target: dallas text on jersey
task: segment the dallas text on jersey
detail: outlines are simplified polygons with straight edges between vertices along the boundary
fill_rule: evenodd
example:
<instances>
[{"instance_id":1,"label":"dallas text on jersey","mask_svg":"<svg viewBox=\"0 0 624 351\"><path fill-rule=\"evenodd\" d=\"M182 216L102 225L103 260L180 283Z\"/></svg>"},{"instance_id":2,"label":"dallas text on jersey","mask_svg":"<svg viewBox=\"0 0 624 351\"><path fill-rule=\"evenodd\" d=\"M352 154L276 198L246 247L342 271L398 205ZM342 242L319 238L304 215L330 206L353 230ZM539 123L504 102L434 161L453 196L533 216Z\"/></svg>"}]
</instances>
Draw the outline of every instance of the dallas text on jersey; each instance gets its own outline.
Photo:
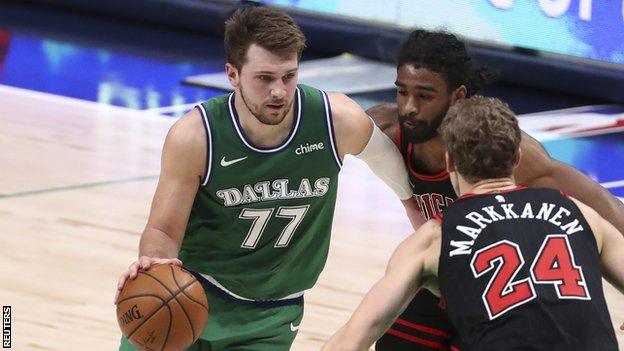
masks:
<instances>
[{"instance_id":1,"label":"dallas text on jersey","mask_svg":"<svg viewBox=\"0 0 624 351\"><path fill-rule=\"evenodd\" d=\"M329 191L330 177L321 177L314 181L314 189L312 189L312 182L307 178L303 178L295 191L289 188L289 179L279 179L271 181L264 181L258 182L253 185L249 184L244 185L241 190L237 188L222 189L217 191L216 195L224 201L224 205L228 207L251 203L281 199L291 199L315 197L321 197Z\"/></svg>"}]
</instances>

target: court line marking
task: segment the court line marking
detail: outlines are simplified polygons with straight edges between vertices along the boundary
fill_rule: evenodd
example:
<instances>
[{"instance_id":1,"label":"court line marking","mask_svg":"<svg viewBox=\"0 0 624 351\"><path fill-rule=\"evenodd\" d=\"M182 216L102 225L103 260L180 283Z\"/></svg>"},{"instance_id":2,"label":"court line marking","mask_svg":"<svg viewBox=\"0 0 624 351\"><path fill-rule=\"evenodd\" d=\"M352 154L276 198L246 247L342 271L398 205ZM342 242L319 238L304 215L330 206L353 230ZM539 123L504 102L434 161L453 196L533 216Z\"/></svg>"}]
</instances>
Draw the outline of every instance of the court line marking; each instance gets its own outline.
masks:
<instances>
[{"instance_id":1,"label":"court line marking","mask_svg":"<svg viewBox=\"0 0 624 351\"><path fill-rule=\"evenodd\" d=\"M18 96L22 96L35 97L44 100L58 102L79 106L90 106L105 110L117 111L127 113L131 113L139 116L151 118L162 118L170 121L171 117L159 113L178 111L185 108L190 108L197 103L193 103L182 105L175 105L152 109L138 110L112 105L108 105L91 101L37 91L0 84L0 93L5 92ZM41 189L5 194L0 194L0 199L10 198L67 190L86 188L119 183L157 178L159 175L152 175L93 183L79 184L62 187ZM601 185L607 189L624 186L624 180L602 183ZM521 115L518 117L528 116L579 109L579 107L575 108L540 112L533 114ZM558 136L553 139L560 139L582 137L581 135L570 135L566 136ZM588 133L604 134L608 134L602 131L591 131ZM594 106L583 106L581 108L596 107ZM601 107L609 105L597 105ZM616 132L621 131L619 127ZM614 128L609 131L614 132Z\"/></svg>"},{"instance_id":2,"label":"court line marking","mask_svg":"<svg viewBox=\"0 0 624 351\"><path fill-rule=\"evenodd\" d=\"M582 113L587 112L591 112L601 108L611 108L618 109L622 107L617 104L596 104L598 105L593 105L579 106L560 109L551 110L547 111L542 111L524 114L518 116L527 117L540 116L554 114Z\"/></svg>"},{"instance_id":3,"label":"court line marking","mask_svg":"<svg viewBox=\"0 0 624 351\"><path fill-rule=\"evenodd\" d=\"M624 127L611 127L609 128L580 132L576 132L573 134L560 134L543 132L539 132L523 130L524 131L539 141L543 142L566 139L576 139L580 138L596 136L610 134L614 134L624 132Z\"/></svg>"},{"instance_id":4,"label":"court line marking","mask_svg":"<svg viewBox=\"0 0 624 351\"><path fill-rule=\"evenodd\" d=\"M609 182L601 183L602 186L608 189L610 188L614 188L624 186L624 180L620 180L616 181L613 181Z\"/></svg>"},{"instance_id":5,"label":"court line marking","mask_svg":"<svg viewBox=\"0 0 624 351\"><path fill-rule=\"evenodd\" d=\"M159 175L149 175L143 176L134 177L112 180L90 183L77 184L65 186L40 189L24 191L12 193L4 194L0 194L0 200L5 199L21 197L33 195L44 194L55 192L92 188L102 186L119 184L140 181L157 179Z\"/></svg>"},{"instance_id":6,"label":"court line marking","mask_svg":"<svg viewBox=\"0 0 624 351\"><path fill-rule=\"evenodd\" d=\"M138 117L153 119L162 119L172 123L172 119L170 116L162 115L150 110L138 110L120 106L112 105L86 100L38 91L0 84L0 93L4 93L19 97L26 97L56 103L60 103L73 106L96 108L104 112L108 111L122 113Z\"/></svg>"},{"instance_id":7,"label":"court line marking","mask_svg":"<svg viewBox=\"0 0 624 351\"><path fill-rule=\"evenodd\" d=\"M190 110L195 106L201 103L203 101L198 101L198 102L180 105L173 105L155 108L147 109L142 110L142 111L160 114L170 113L173 112L186 111Z\"/></svg>"},{"instance_id":8,"label":"court line marking","mask_svg":"<svg viewBox=\"0 0 624 351\"><path fill-rule=\"evenodd\" d=\"M60 187L47 188L4 194L0 194L0 200L3 199L20 197L61 191L82 189L110 185L119 184L138 181L158 179L158 175L148 175L146 176L142 176L118 179L99 182L78 184L71 185ZM624 186L624 180L615 181L602 183L600 185L608 189ZM624 198L619 198L624 202Z\"/></svg>"}]
</instances>

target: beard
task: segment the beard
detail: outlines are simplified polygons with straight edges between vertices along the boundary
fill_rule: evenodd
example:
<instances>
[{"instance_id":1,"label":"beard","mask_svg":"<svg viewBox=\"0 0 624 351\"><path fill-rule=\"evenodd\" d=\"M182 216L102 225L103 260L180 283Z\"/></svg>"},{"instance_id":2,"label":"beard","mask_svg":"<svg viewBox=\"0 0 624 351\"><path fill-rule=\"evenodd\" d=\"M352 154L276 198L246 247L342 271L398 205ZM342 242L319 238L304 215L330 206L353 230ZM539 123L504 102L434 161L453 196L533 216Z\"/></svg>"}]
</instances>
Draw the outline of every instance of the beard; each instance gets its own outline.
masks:
<instances>
[{"instance_id":1,"label":"beard","mask_svg":"<svg viewBox=\"0 0 624 351\"><path fill-rule=\"evenodd\" d=\"M242 86L240 86L241 96L244 103L247 108L258 121L266 125L279 125L285 118L292 108L293 104L292 98L289 102L285 99L279 100L273 100L265 104L251 104L245 94ZM275 112L271 111L267 105L282 105L281 109Z\"/></svg>"},{"instance_id":2,"label":"beard","mask_svg":"<svg viewBox=\"0 0 624 351\"><path fill-rule=\"evenodd\" d=\"M429 122L421 120L414 120L408 115L399 115L399 122L404 136L408 142L413 144L426 142L438 136L438 130L445 116L448 109L448 105L442 113L438 114L433 120ZM407 121L410 123L406 125Z\"/></svg>"}]
</instances>

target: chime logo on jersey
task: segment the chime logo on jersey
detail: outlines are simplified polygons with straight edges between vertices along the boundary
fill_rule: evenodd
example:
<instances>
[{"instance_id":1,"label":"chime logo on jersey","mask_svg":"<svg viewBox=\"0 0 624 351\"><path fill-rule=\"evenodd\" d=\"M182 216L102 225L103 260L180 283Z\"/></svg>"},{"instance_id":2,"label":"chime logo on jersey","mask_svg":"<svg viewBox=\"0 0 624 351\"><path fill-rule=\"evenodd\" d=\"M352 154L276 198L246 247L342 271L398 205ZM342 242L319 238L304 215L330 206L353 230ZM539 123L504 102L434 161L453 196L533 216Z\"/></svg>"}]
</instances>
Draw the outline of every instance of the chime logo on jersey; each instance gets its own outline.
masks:
<instances>
[{"instance_id":1,"label":"chime logo on jersey","mask_svg":"<svg viewBox=\"0 0 624 351\"><path fill-rule=\"evenodd\" d=\"M281 199L292 199L316 197L322 197L329 191L330 177L320 177L312 183L308 178L303 178L297 187L289 187L289 179L279 179L271 181L263 181L253 184L246 184L241 189L235 188L221 189L216 192L217 197L224 201L224 205L228 207L251 203Z\"/></svg>"},{"instance_id":2,"label":"chime logo on jersey","mask_svg":"<svg viewBox=\"0 0 624 351\"><path fill-rule=\"evenodd\" d=\"M295 154L297 155L301 155L312 152L322 150L324 149L324 144L321 142L317 143L306 143L304 146L303 144L299 146L295 149Z\"/></svg>"}]
</instances>

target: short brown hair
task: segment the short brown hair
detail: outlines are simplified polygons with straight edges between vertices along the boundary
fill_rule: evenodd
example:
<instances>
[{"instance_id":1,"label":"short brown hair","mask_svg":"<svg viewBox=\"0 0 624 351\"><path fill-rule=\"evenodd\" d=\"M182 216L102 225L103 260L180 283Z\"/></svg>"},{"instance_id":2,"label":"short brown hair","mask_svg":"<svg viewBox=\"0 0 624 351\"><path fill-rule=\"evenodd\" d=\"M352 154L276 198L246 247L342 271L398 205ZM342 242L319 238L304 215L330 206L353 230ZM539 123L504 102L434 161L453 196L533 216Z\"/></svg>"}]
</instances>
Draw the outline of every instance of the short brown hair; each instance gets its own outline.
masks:
<instances>
[{"instance_id":1,"label":"short brown hair","mask_svg":"<svg viewBox=\"0 0 624 351\"><path fill-rule=\"evenodd\" d=\"M242 9L238 9L225 23L224 43L227 61L240 71L246 62L246 56L249 46L254 43L272 52L279 54L289 54L296 51L300 59L306 41L305 36L299 27L291 17L283 11L267 7L249 7Z\"/></svg>"},{"instance_id":2,"label":"short brown hair","mask_svg":"<svg viewBox=\"0 0 624 351\"><path fill-rule=\"evenodd\" d=\"M445 143L447 150L453 159L457 170L468 182L474 183L481 180L508 177L512 174L518 155L521 137L521 133L516 116L505 103L495 98L485 97L476 95L470 98L460 100L449 109L440 127L440 133Z\"/></svg>"}]
</instances>

